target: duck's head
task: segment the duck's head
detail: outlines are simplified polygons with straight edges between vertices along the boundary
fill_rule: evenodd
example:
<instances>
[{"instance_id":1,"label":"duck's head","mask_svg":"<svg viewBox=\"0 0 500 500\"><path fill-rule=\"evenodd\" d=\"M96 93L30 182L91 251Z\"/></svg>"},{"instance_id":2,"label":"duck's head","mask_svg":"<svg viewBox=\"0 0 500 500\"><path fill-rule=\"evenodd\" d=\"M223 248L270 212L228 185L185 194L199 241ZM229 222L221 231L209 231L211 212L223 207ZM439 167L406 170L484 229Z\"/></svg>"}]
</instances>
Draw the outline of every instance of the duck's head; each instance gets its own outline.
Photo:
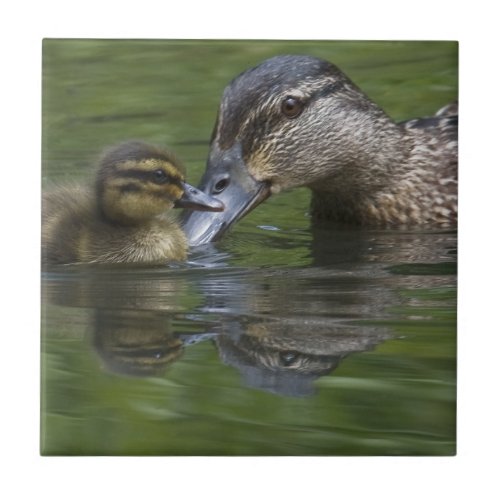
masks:
<instances>
[{"instance_id":1,"label":"duck's head","mask_svg":"<svg viewBox=\"0 0 500 500\"><path fill-rule=\"evenodd\" d=\"M180 162L169 152L139 141L129 141L107 151L102 157L97 174L96 185L97 201L102 213L107 220L124 225L140 224L172 208L188 208L194 210L221 211L224 207L222 202L187 184L184 179L184 170Z\"/></svg>"},{"instance_id":2,"label":"duck's head","mask_svg":"<svg viewBox=\"0 0 500 500\"><path fill-rule=\"evenodd\" d=\"M277 56L237 76L224 90L211 140L211 148L206 169L199 188L224 202L225 210L218 214L193 214L187 217L184 227L191 244L199 244L218 239L228 228L272 194L282 190L299 186L311 186L341 173L341 168L355 164L364 153L358 143L371 142L370 135L378 116L384 115L337 67L326 61L308 56Z\"/></svg>"}]
</instances>

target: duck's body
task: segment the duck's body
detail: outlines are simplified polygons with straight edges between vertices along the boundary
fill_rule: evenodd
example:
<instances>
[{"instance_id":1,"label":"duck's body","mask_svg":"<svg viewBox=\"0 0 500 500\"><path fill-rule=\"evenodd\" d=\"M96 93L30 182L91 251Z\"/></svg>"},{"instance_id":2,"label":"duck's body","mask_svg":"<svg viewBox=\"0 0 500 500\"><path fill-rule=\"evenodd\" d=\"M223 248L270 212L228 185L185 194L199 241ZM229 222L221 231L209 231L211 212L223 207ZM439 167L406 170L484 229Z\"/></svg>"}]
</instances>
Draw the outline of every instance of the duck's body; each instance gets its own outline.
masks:
<instances>
[{"instance_id":1,"label":"duck's body","mask_svg":"<svg viewBox=\"0 0 500 500\"><path fill-rule=\"evenodd\" d=\"M366 226L404 226L427 225L447 227L457 224L457 116L437 115L432 117L412 120L397 124L398 130L393 132L402 148L401 154L389 159L384 159L382 165L395 165L391 168L382 167L382 171L375 178L374 163L369 170L366 184L361 183L359 175L352 177L349 171L342 171L339 177L335 175L309 186L312 190L311 211L312 218Z\"/></svg>"},{"instance_id":2,"label":"duck's body","mask_svg":"<svg viewBox=\"0 0 500 500\"><path fill-rule=\"evenodd\" d=\"M184 226L192 245L218 238L231 225L272 194L295 187L306 186L312 190L312 218L366 226L455 225L457 213L457 118L452 105L432 117L396 123L335 66L326 61L306 56L277 56L238 76L225 89L213 135L207 168L200 187L206 192L224 201L226 208L220 215L191 215Z\"/></svg>"},{"instance_id":3,"label":"duck's body","mask_svg":"<svg viewBox=\"0 0 500 500\"><path fill-rule=\"evenodd\" d=\"M152 264L175 260L184 260L187 254L188 244L185 236L175 219L167 210L176 206L188 206L203 210L222 210L222 205L184 183L184 175L178 163L169 153L143 143L136 141L123 144L109 151L102 159L95 184L86 186L63 187L44 194L42 202L42 255L45 264L96 263L131 263Z\"/></svg>"}]
</instances>

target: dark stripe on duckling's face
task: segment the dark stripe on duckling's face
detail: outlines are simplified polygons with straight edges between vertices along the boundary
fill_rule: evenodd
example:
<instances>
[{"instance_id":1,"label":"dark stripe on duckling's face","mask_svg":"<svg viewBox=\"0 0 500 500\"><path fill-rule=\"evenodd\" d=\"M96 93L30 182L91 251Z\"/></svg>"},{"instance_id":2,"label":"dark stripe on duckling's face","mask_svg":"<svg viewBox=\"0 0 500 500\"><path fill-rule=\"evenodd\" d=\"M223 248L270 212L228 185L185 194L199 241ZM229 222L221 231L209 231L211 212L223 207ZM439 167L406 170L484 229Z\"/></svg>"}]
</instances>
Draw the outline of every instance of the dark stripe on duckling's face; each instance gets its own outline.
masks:
<instances>
[{"instance_id":1,"label":"dark stripe on duckling's face","mask_svg":"<svg viewBox=\"0 0 500 500\"><path fill-rule=\"evenodd\" d=\"M184 168L177 158L170 152L140 141L129 141L112 148L107 151L101 160L101 169L105 171L114 169L117 165L129 162L140 164L147 160L151 161L165 162L174 165L178 172L183 174Z\"/></svg>"},{"instance_id":2,"label":"dark stripe on duckling's face","mask_svg":"<svg viewBox=\"0 0 500 500\"><path fill-rule=\"evenodd\" d=\"M174 204L184 195L183 176L174 165L167 161L157 158L138 159L127 159L101 165L97 180L97 196L101 211L107 220L117 224L127 225L136 224L154 217L174 207Z\"/></svg>"},{"instance_id":3,"label":"dark stripe on duckling's face","mask_svg":"<svg viewBox=\"0 0 500 500\"><path fill-rule=\"evenodd\" d=\"M139 161L135 160L129 160L115 164L114 176L119 183L124 180L132 181L124 185L119 185L119 189L125 193L137 192L142 190L146 191L149 195L159 197L168 197L174 201L180 198L184 192L183 181L183 175L178 171L176 167L169 162L160 159L152 158L148 158Z\"/></svg>"},{"instance_id":4,"label":"dark stripe on duckling's face","mask_svg":"<svg viewBox=\"0 0 500 500\"><path fill-rule=\"evenodd\" d=\"M182 183L184 179L184 169L181 163L170 152L140 141L128 141L112 148L105 152L100 162L100 166L97 176L97 188L98 192L111 188L123 188L123 192L131 193L140 189L145 189L152 192L162 190L153 188L165 185L173 185L175 193L174 200L182 196ZM138 188L131 187L132 184L136 184Z\"/></svg>"},{"instance_id":5,"label":"dark stripe on duckling's face","mask_svg":"<svg viewBox=\"0 0 500 500\"><path fill-rule=\"evenodd\" d=\"M141 190L141 186L137 184L132 183L128 183L119 187L120 191L122 194L131 193L137 192Z\"/></svg>"},{"instance_id":6,"label":"dark stripe on duckling's face","mask_svg":"<svg viewBox=\"0 0 500 500\"><path fill-rule=\"evenodd\" d=\"M223 203L213 198L185 183L183 168L173 156L153 146L139 142L123 143L107 152L101 161L96 181L96 190L97 200L102 214L110 222L126 225L137 224L157 216L172 208L185 207L195 210L222 211L224 207Z\"/></svg>"}]
</instances>

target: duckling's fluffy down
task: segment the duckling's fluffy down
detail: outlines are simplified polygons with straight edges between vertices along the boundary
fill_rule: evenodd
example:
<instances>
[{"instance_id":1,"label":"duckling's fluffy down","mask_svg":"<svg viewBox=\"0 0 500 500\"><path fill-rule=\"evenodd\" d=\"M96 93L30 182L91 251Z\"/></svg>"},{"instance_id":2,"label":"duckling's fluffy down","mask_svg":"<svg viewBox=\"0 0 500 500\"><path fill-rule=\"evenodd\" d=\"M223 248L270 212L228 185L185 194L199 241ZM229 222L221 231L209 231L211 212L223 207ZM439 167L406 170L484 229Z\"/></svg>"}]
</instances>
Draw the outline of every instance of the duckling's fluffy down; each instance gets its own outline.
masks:
<instances>
[{"instance_id":1,"label":"duckling's fluffy down","mask_svg":"<svg viewBox=\"0 0 500 500\"><path fill-rule=\"evenodd\" d=\"M120 226L107 222L101 215L92 189L79 186L59 188L44 195L42 203L42 257L45 264L94 263L160 263L170 260L182 260L186 258L188 245L184 234L172 215L162 214L139 226Z\"/></svg>"}]
</instances>

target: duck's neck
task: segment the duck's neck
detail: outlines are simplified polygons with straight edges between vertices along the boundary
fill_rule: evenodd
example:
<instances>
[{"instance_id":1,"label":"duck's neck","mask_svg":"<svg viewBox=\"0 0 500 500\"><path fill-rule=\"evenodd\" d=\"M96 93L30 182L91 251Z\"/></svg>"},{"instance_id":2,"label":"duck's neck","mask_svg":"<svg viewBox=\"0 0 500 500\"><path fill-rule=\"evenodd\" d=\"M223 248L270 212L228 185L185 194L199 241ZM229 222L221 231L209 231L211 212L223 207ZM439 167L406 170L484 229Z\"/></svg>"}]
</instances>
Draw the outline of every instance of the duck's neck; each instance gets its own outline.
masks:
<instances>
[{"instance_id":1,"label":"duck's neck","mask_svg":"<svg viewBox=\"0 0 500 500\"><path fill-rule=\"evenodd\" d=\"M331 176L309 185L313 193L311 205L311 215L316 219L327 219L336 222L367 225L383 225L408 222L407 218L411 208L407 206L412 196L405 181L410 176L409 159L413 145L412 141L398 125L382 113L369 131L365 126L358 134L353 134L348 154L344 158L343 163Z\"/></svg>"}]
</instances>

